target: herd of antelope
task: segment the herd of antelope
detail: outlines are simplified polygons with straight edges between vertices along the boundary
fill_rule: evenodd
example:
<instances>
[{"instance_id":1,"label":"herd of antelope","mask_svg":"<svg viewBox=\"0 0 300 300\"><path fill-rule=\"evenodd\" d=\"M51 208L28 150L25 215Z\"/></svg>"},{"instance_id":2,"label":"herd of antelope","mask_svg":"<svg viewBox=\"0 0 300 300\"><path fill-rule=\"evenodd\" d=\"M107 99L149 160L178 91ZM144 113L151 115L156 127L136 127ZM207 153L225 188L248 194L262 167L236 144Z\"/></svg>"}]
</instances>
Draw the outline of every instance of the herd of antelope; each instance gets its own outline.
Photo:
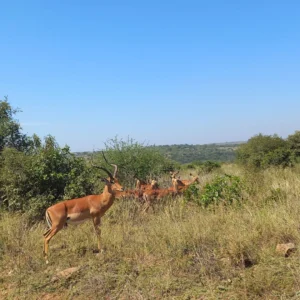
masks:
<instances>
[{"instance_id":1,"label":"herd of antelope","mask_svg":"<svg viewBox=\"0 0 300 300\"><path fill-rule=\"evenodd\" d=\"M123 199L130 198L137 199L144 203L144 207L143 212L147 211L152 203L156 200L160 200L166 197L175 197L182 194L191 184L195 183L199 183L199 177L191 174L192 180L181 180L175 176L180 172L179 171L175 172L170 172L171 179L173 184L168 188L159 188L159 183L155 180L151 180L151 182L147 183L136 178L136 185L134 190L128 190L120 192L117 191L114 197Z\"/></svg>"},{"instance_id":2,"label":"herd of antelope","mask_svg":"<svg viewBox=\"0 0 300 300\"><path fill-rule=\"evenodd\" d=\"M181 194L193 183L199 183L199 179L198 176L192 176L192 180L181 180L177 177L178 172L170 172L172 183L171 187L164 189L160 189L156 180L152 180L150 184L148 184L136 178L136 186L134 190L129 190L125 191L117 178L118 165L108 163L103 152L103 157L107 163L114 167L114 171L113 175L109 170L101 166L93 166L106 172L109 177L100 179L105 183L104 191L99 195L90 195L80 198L62 201L50 207L46 211L46 221L49 228L44 234L44 244L43 251L46 262L48 264L49 243L53 236L63 228L67 224L76 224L81 223L89 219L93 221L94 228L96 233L98 244L98 251L101 252L101 229L100 231L101 218L112 205L116 197L120 199L129 198L133 198L141 200L144 202L144 211L147 211L151 204L155 200L159 200L167 196L174 197Z\"/></svg>"}]
</instances>

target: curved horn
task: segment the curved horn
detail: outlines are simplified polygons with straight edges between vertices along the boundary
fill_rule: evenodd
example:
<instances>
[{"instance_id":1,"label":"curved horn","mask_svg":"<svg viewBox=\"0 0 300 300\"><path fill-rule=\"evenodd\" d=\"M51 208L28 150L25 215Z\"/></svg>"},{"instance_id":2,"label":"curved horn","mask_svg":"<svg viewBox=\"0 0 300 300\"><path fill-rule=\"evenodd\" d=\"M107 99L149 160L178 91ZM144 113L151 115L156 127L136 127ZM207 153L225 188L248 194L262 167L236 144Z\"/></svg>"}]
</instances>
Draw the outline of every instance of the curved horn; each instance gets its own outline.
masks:
<instances>
[{"instance_id":1,"label":"curved horn","mask_svg":"<svg viewBox=\"0 0 300 300\"><path fill-rule=\"evenodd\" d=\"M115 164L112 164L108 162L105 156L103 150L102 153L103 157L107 164L108 164L114 167L115 168L114 171L113 177L115 178L117 174L118 168L119 167Z\"/></svg>"},{"instance_id":2,"label":"curved horn","mask_svg":"<svg viewBox=\"0 0 300 300\"><path fill-rule=\"evenodd\" d=\"M115 179L117 174L118 168L118 166L114 164L110 164L115 167L114 174L113 173L114 177Z\"/></svg>"},{"instance_id":3,"label":"curved horn","mask_svg":"<svg viewBox=\"0 0 300 300\"><path fill-rule=\"evenodd\" d=\"M114 176L105 168L100 166L91 165L95 168L97 168L102 170L106 172L112 181L113 179L114 181Z\"/></svg>"},{"instance_id":4,"label":"curved horn","mask_svg":"<svg viewBox=\"0 0 300 300\"><path fill-rule=\"evenodd\" d=\"M113 179L114 181L114 176L112 175L110 171L109 171L105 168L104 167L95 165L94 160L94 151L91 157L91 165L92 167L100 169L106 172L112 181Z\"/></svg>"}]
</instances>

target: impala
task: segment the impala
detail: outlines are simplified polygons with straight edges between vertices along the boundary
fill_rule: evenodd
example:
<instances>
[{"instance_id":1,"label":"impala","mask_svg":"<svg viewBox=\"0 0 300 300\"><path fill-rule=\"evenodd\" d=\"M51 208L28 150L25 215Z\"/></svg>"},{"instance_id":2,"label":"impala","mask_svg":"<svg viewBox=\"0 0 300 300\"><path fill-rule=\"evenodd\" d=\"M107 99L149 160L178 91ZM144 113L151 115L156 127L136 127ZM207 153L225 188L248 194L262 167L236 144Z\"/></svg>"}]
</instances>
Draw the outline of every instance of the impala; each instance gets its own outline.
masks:
<instances>
[{"instance_id":1,"label":"impala","mask_svg":"<svg viewBox=\"0 0 300 300\"><path fill-rule=\"evenodd\" d=\"M150 185L145 181L141 180L137 178L135 178L136 182L136 184L135 189L138 190L143 190L150 187Z\"/></svg>"},{"instance_id":2,"label":"impala","mask_svg":"<svg viewBox=\"0 0 300 300\"><path fill-rule=\"evenodd\" d=\"M127 190L120 192L116 192L115 197L118 199L141 199L142 197L143 191L139 190Z\"/></svg>"},{"instance_id":3,"label":"impala","mask_svg":"<svg viewBox=\"0 0 300 300\"><path fill-rule=\"evenodd\" d=\"M192 180L181 180L179 176L178 178L174 177L180 172L176 171L178 172L170 172L171 177L172 179L172 183L173 187L177 192L181 192L187 189L191 184L196 183L200 183L199 178L198 176L194 176L191 172L190 175L192 178Z\"/></svg>"},{"instance_id":4,"label":"impala","mask_svg":"<svg viewBox=\"0 0 300 300\"><path fill-rule=\"evenodd\" d=\"M143 191L151 187L151 184L146 184L148 183L144 181L137 178L135 178L136 184L135 189L132 190L132 189L121 191L123 192L117 192L116 194L116 198L119 199L142 199Z\"/></svg>"},{"instance_id":5,"label":"impala","mask_svg":"<svg viewBox=\"0 0 300 300\"><path fill-rule=\"evenodd\" d=\"M175 191L179 190L178 189L178 178L177 180L176 176L179 172L180 171L175 172L174 170L174 172L170 171L171 179L172 181L172 185Z\"/></svg>"},{"instance_id":6,"label":"impala","mask_svg":"<svg viewBox=\"0 0 300 300\"><path fill-rule=\"evenodd\" d=\"M192 178L192 180L182 180L178 179L178 193L182 193L191 185L195 183L200 183L199 178L198 176L193 176L191 173L190 175Z\"/></svg>"},{"instance_id":7,"label":"impala","mask_svg":"<svg viewBox=\"0 0 300 300\"><path fill-rule=\"evenodd\" d=\"M156 180L152 180L150 183L150 184L145 181L141 180L137 178L136 179L136 185L135 189L138 191L142 191L142 192L149 189L153 189L153 187L158 188L158 184ZM154 183L154 187L153 185Z\"/></svg>"},{"instance_id":8,"label":"impala","mask_svg":"<svg viewBox=\"0 0 300 300\"><path fill-rule=\"evenodd\" d=\"M194 176L191 172L190 175L192 178L192 180L180 180L179 178L180 183L181 182L186 186L190 185L194 183L200 183L199 178L198 176Z\"/></svg>"},{"instance_id":9,"label":"impala","mask_svg":"<svg viewBox=\"0 0 300 300\"><path fill-rule=\"evenodd\" d=\"M159 189L158 186L157 181L153 180L151 183L151 188L144 191L143 196L143 200L145 201L145 205L144 212L148 210L153 200L159 200L167 196L173 196L173 197L177 195L177 186L165 189Z\"/></svg>"},{"instance_id":10,"label":"impala","mask_svg":"<svg viewBox=\"0 0 300 300\"><path fill-rule=\"evenodd\" d=\"M101 218L112 205L114 201L116 191L122 191L123 189L116 177L118 168L117 165L110 164L115 167L113 176L105 167L94 166L104 171L108 174L109 178L103 178L102 181L106 183L102 194L98 195L90 195L80 198L73 199L60 202L50 207L46 211L46 219L49 229L44 234L44 247L43 252L47 264L48 262L48 254L49 242L53 236L63 228L65 224L77 224L85 221L89 219L92 219L98 242L98 250L101 251L101 229L100 231Z\"/></svg>"}]
</instances>

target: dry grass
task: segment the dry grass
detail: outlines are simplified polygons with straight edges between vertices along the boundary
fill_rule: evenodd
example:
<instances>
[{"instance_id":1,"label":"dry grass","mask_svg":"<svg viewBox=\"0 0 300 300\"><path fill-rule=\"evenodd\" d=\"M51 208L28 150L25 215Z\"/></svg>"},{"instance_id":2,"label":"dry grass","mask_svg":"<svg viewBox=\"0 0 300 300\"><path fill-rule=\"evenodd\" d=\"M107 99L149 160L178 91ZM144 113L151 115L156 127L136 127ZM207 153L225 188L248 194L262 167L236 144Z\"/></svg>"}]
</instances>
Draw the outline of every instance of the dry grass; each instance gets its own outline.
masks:
<instances>
[{"instance_id":1,"label":"dry grass","mask_svg":"<svg viewBox=\"0 0 300 300\"><path fill-rule=\"evenodd\" d=\"M181 198L158 205L147 214L141 214L138 204L128 201L117 201L103 219L102 234L102 242L105 249L104 253L96 256L92 251L96 246L96 239L91 222L74 227L70 226L56 235L50 243L50 265L45 265L42 255L42 234L45 228L43 223L30 225L25 216L2 213L0 221L0 262L1 266L0 281L0 299L172 299L297 299L300 295L300 251L286 258L275 253L276 243L292 242L299 246L300 240L300 168L283 170L273 169L260 173L245 172L234 165L224 165L222 172L240 176L244 179L246 186L244 204L240 207L220 207L213 211L203 209L191 203L187 204ZM53 276L63 269L77 266L82 267L68 279L53 280ZM209 182L214 175L202 175L202 182Z\"/></svg>"}]
</instances>

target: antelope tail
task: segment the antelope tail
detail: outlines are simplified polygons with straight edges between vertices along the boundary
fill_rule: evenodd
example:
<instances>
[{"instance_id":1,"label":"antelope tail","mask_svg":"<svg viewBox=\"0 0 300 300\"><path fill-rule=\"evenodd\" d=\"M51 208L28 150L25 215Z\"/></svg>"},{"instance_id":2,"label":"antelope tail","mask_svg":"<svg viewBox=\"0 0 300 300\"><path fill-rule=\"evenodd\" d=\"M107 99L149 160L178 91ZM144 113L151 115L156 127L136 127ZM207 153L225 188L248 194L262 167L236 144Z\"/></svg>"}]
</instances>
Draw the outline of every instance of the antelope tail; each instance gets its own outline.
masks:
<instances>
[{"instance_id":1,"label":"antelope tail","mask_svg":"<svg viewBox=\"0 0 300 300\"><path fill-rule=\"evenodd\" d=\"M52 226L52 222L49 214L47 210L45 215L46 217L46 221L49 228L53 227Z\"/></svg>"}]
</instances>

